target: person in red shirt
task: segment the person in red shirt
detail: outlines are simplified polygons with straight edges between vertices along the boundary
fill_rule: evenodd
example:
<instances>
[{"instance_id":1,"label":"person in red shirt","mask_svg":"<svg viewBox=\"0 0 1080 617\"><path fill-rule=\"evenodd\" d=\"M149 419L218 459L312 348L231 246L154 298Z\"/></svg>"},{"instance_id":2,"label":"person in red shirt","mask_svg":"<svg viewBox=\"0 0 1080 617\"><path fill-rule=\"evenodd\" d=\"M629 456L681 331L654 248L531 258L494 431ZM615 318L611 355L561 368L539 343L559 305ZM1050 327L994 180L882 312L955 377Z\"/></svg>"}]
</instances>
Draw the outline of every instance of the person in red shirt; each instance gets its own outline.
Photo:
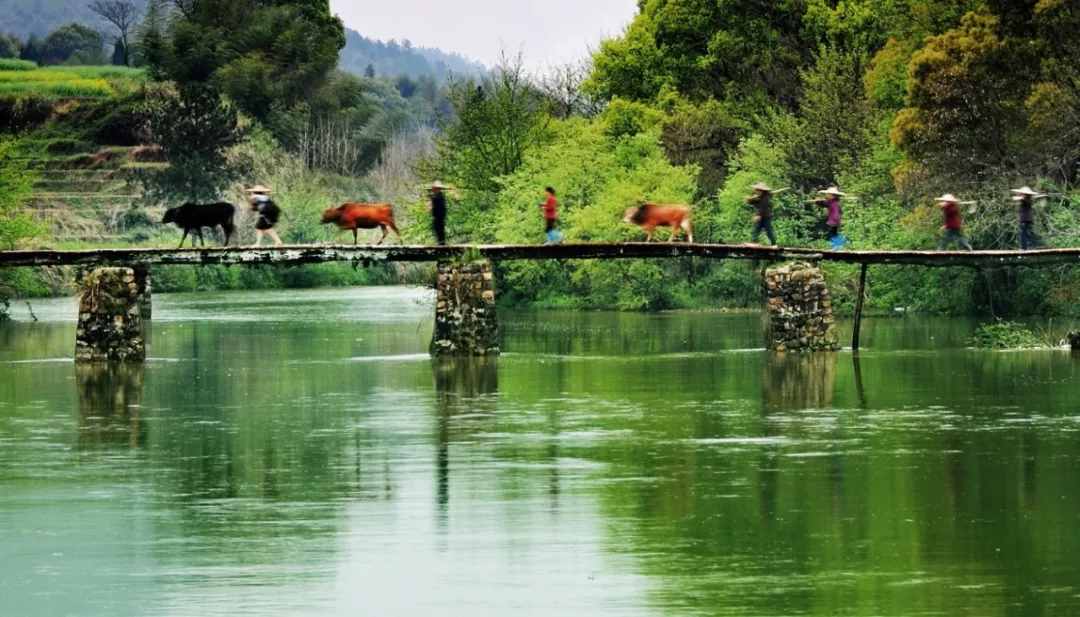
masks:
<instances>
[{"instance_id":1,"label":"person in red shirt","mask_svg":"<svg viewBox=\"0 0 1080 617\"><path fill-rule=\"evenodd\" d=\"M558 244L562 239L562 235L558 230L558 202L556 198L556 192L554 188L549 186L545 188L546 201L540 205L545 221L546 244Z\"/></svg>"},{"instance_id":2,"label":"person in red shirt","mask_svg":"<svg viewBox=\"0 0 1080 617\"><path fill-rule=\"evenodd\" d=\"M973 247L964 236L959 200L951 194L947 194L936 200L942 209L944 217L943 236L938 246L939 251L953 244L958 244L967 251L972 251Z\"/></svg>"}]
</instances>

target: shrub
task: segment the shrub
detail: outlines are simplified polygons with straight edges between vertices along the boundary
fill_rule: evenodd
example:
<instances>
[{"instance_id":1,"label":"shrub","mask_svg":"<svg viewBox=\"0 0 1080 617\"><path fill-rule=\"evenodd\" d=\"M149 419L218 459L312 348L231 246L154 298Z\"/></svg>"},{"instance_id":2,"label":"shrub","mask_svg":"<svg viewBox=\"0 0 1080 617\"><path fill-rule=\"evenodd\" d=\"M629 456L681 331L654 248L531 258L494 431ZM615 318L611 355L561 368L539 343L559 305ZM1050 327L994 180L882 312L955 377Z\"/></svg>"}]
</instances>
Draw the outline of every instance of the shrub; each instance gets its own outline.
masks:
<instances>
[{"instance_id":1,"label":"shrub","mask_svg":"<svg viewBox=\"0 0 1080 617\"><path fill-rule=\"evenodd\" d=\"M37 69L38 65L34 62L30 61L11 58L0 58L0 71L31 71Z\"/></svg>"},{"instance_id":2,"label":"shrub","mask_svg":"<svg viewBox=\"0 0 1080 617\"><path fill-rule=\"evenodd\" d=\"M1008 321L999 321L982 325L976 331L971 341L972 346L981 348L994 349L1027 349L1043 347L1047 346L1044 340L1038 335L1023 325Z\"/></svg>"}]
</instances>

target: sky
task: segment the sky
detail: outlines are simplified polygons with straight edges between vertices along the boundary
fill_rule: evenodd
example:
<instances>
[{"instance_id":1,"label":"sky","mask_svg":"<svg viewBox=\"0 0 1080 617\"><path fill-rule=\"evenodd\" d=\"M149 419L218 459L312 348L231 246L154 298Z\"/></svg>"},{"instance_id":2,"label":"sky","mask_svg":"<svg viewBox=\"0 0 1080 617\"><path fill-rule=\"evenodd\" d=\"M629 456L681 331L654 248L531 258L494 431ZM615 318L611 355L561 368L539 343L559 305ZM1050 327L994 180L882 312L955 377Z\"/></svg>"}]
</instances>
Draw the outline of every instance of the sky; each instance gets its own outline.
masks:
<instances>
[{"instance_id":1,"label":"sky","mask_svg":"<svg viewBox=\"0 0 1080 617\"><path fill-rule=\"evenodd\" d=\"M527 66L537 70L583 58L605 38L620 34L636 13L637 0L331 0L331 9L339 15L347 26L370 38L408 40L417 46L440 48L445 51L456 52L490 66L496 64L503 49L515 55L520 50Z\"/></svg>"}]
</instances>

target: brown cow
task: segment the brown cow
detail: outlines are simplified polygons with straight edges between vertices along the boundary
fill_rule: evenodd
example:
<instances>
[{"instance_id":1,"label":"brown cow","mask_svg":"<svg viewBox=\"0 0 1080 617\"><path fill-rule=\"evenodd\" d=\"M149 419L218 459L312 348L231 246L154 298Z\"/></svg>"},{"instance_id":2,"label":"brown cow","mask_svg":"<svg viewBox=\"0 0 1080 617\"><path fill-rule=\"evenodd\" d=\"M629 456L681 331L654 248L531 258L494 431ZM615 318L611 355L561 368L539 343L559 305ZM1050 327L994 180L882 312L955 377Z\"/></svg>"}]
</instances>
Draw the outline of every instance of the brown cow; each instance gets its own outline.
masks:
<instances>
[{"instance_id":1,"label":"brown cow","mask_svg":"<svg viewBox=\"0 0 1080 617\"><path fill-rule=\"evenodd\" d=\"M327 209L322 215L322 224L336 223L339 229L346 230L352 230L354 235L354 245L358 243L358 230L380 228L384 233L377 244L382 244L391 229L401 240L401 235L394 222L393 206L388 204L347 203L339 207Z\"/></svg>"},{"instance_id":2,"label":"brown cow","mask_svg":"<svg viewBox=\"0 0 1080 617\"><path fill-rule=\"evenodd\" d=\"M670 227L672 231L672 241L677 240L682 230L686 232L690 243L694 243L691 221L691 210L689 206L681 205L669 205L645 203L641 206L627 209L624 218L625 223L637 225L646 231L647 241L651 243L656 227Z\"/></svg>"}]
</instances>

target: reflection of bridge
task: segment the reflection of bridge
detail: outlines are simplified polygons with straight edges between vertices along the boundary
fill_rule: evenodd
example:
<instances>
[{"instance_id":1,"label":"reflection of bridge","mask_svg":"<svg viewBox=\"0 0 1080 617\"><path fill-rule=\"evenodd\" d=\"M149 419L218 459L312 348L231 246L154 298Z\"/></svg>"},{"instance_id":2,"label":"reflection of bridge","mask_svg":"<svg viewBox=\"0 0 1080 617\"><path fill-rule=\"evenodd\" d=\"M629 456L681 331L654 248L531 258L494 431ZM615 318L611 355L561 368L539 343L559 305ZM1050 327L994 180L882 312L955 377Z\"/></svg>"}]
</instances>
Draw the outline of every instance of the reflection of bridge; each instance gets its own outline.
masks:
<instances>
[{"instance_id":1,"label":"reflection of bridge","mask_svg":"<svg viewBox=\"0 0 1080 617\"><path fill-rule=\"evenodd\" d=\"M486 355L499 353L492 261L530 260L643 259L697 258L778 261L832 262L862 265L855 315L853 346L857 351L868 266L873 264L936 267L1039 267L1080 262L1080 250L946 252L930 251L855 251L833 252L805 248L667 243L601 243L552 245L410 246L297 246L254 248L42 250L0 252L0 267L75 266L99 268L84 281L76 353L80 359L140 359L145 352L140 323L149 317L149 267L157 265L296 265L336 262L368 265L391 262L439 262L433 355ZM769 308L782 326L784 337L773 341L777 349L814 347L817 340L832 341L826 345L835 349L831 300L819 274L783 272L766 282L770 293Z\"/></svg>"}]
</instances>

